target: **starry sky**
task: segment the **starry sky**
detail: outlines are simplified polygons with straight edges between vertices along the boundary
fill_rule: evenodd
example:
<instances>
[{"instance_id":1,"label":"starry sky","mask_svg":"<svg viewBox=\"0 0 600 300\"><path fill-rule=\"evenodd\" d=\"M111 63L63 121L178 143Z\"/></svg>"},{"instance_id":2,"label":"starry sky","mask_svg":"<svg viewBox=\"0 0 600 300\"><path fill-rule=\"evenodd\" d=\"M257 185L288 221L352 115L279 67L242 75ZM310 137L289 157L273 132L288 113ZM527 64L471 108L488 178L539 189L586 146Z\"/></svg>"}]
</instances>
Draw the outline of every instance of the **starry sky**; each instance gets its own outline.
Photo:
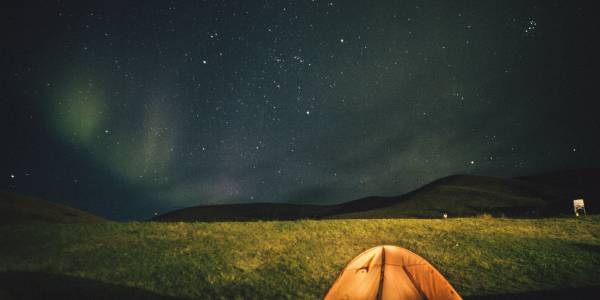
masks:
<instances>
[{"instance_id":1,"label":"starry sky","mask_svg":"<svg viewBox=\"0 0 600 300\"><path fill-rule=\"evenodd\" d=\"M590 5L576 1L207 1L12 1L2 3L0 63L2 138L0 173L2 189L56 201L114 219L144 219L173 209L196 205L250 202L273 202L333 204L373 195L400 195L448 174L515 176L559 169L600 166L598 75L597 17Z\"/></svg>"}]
</instances>

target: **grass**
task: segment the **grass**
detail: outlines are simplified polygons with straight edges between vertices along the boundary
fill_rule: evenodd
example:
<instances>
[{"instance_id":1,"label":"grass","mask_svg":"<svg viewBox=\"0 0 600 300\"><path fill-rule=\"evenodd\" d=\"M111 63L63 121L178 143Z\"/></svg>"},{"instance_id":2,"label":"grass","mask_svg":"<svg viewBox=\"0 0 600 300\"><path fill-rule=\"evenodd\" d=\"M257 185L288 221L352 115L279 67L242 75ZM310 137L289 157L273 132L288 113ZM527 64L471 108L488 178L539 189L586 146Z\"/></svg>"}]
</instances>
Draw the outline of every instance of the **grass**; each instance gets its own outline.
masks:
<instances>
[{"instance_id":1,"label":"grass","mask_svg":"<svg viewBox=\"0 0 600 300\"><path fill-rule=\"evenodd\" d=\"M531 291L600 285L600 215L583 218L517 219L494 218L490 216L476 218L426 219L322 220L194 223L131 223L67 224L28 223L0 226L0 275L16 271L35 272L88 280L94 283L129 287L158 294L185 298L252 299L317 299L323 296L347 262L365 249L382 244L402 246L424 257L437 267L463 296L521 293ZM0 284L0 297L2 288L11 289Z\"/></svg>"}]
</instances>

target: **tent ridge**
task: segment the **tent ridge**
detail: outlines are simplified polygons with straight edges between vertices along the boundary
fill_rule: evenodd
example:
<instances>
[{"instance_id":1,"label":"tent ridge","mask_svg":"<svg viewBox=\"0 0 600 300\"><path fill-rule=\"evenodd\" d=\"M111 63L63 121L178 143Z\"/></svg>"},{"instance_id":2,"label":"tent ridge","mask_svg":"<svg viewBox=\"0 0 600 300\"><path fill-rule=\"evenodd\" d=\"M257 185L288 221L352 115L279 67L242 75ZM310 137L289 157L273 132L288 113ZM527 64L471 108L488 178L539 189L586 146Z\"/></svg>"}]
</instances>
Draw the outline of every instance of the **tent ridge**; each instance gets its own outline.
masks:
<instances>
[{"instance_id":1,"label":"tent ridge","mask_svg":"<svg viewBox=\"0 0 600 300\"><path fill-rule=\"evenodd\" d=\"M404 266L408 267L413 266L417 266L428 265L424 263L410 264L404 264L400 265L400 264L387 263L384 265L396 266L400 266L400 267ZM359 267L357 268L349 268L346 270L357 271L363 269L365 269L365 267ZM382 266L382 264L370 264L370 266L375 267Z\"/></svg>"},{"instance_id":2,"label":"tent ridge","mask_svg":"<svg viewBox=\"0 0 600 300\"><path fill-rule=\"evenodd\" d=\"M385 275L384 276L385 268L385 247L382 247L381 258L381 270L379 283L377 295L377 300L381 300L382 299L383 291L383 286Z\"/></svg>"}]
</instances>

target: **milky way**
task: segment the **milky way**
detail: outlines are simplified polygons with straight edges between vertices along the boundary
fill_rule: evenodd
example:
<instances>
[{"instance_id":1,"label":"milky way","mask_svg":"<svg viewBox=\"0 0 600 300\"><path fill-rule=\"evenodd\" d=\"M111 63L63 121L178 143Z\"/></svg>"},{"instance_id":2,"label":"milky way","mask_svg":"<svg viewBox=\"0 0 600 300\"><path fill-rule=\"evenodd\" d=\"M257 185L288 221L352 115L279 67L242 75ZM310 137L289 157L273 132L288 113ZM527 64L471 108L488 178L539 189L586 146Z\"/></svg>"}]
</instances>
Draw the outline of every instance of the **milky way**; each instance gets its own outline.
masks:
<instances>
[{"instance_id":1,"label":"milky way","mask_svg":"<svg viewBox=\"0 0 600 300\"><path fill-rule=\"evenodd\" d=\"M97 5L63 1L3 5L2 100L3 137L1 174L4 189L41 197L117 219L146 218L155 213L193 205L246 202L336 203L366 196L402 194L438 178L453 174L516 176L557 169L599 166L600 145L595 92L597 49L593 43L598 25L590 7L558 1L169 1L106 1Z\"/></svg>"}]
</instances>

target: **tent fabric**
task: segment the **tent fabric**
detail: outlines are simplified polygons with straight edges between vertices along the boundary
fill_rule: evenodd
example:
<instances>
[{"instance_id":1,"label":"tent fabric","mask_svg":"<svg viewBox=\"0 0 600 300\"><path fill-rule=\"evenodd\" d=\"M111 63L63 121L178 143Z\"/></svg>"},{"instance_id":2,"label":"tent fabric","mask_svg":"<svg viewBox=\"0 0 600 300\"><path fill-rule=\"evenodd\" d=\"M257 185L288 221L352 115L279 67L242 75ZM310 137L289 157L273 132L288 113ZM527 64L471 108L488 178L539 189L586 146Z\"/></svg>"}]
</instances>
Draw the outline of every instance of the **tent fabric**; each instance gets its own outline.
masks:
<instances>
[{"instance_id":1,"label":"tent fabric","mask_svg":"<svg viewBox=\"0 0 600 300\"><path fill-rule=\"evenodd\" d=\"M435 300L453 300L462 299L442 274L423 258L408 250L397 246L384 245L375 247L365 251L353 259L340 274L326 295L324 300L336 300L340 299L349 300L359 299L363 300L391 300L395 299L418 300L424 299Z\"/></svg>"}]
</instances>

